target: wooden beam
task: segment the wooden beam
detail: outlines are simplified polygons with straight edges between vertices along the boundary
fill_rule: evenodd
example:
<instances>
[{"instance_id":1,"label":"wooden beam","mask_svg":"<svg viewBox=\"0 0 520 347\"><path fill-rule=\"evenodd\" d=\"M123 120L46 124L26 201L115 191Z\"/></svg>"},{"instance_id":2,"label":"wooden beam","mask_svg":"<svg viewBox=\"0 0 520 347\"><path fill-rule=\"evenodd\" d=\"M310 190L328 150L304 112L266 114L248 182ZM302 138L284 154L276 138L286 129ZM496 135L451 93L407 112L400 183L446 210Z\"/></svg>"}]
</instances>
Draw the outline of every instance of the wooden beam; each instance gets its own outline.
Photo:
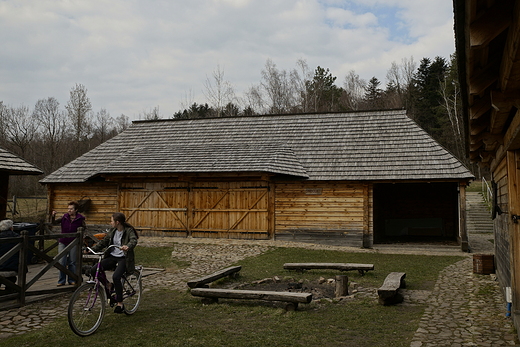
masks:
<instances>
[{"instance_id":1,"label":"wooden beam","mask_svg":"<svg viewBox=\"0 0 520 347\"><path fill-rule=\"evenodd\" d=\"M478 120L478 119L489 111L491 107L491 99L489 94L485 94L482 98L476 99L469 109L470 119L473 120Z\"/></svg>"},{"instance_id":2,"label":"wooden beam","mask_svg":"<svg viewBox=\"0 0 520 347\"><path fill-rule=\"evenodd\" d=\"M505 44L504 53L502 57L502 61L500 67L499 77L499 81L500 89L504 91L508 90L508 85L510 81L511 72L513 68L513 66L517 60L518 52L518 47L520 43L520 5L516 0L512 13L511 17L512 19L508 33L508 36Z\"/></svg>"},{"instance_id":3,"label":"wooden beam","mask_svg":"<svg viewBox=\"0 0 520 347\"><path fill-rule=\"evenodd\" d=\"M491 62L485 66L482 70L473 73L473 74L470 78L469 93L472 95L479 95L481 94L496 81L498 80L498 74L496 70L495 71L496 66L495 62Z\"/></svg>"},{"instance_id":4,"label":"wooden beam","mask_svg":"<svg viewBox=\"0 0 520 347\"><path fill-rule=\"evenodd\" d=\"M505 150L509 151L514 150L520 149L520 111L517 111L511 123L508 128L504 137Z\"/></svg>"},{"instance_id":5,"label":"wooden beam","mask_svg":"<svg viewBox=\"0 0 520 347\"><path fill-rule=\"evenodd\" d=\"M500 0L502 1L496 1L493 6L486 10L486 12L472 23L470 25L470 44L471 48L481 47L486 45L503 32L510 24L512 19L511 12L512 10L510 1Z\"/></svg>"}]
</instances>

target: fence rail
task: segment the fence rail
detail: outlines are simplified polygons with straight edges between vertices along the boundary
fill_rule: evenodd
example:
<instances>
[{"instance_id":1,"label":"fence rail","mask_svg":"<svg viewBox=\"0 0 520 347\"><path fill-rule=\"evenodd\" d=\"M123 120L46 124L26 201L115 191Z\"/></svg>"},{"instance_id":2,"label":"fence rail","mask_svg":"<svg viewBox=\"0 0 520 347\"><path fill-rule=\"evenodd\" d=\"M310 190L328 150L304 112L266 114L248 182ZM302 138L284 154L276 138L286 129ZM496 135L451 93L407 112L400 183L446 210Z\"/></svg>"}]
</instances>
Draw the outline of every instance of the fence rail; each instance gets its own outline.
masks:
<instances>
[{"instance_id":1,"label":"fence rail","mask_svg":"<svg viewBox=\"0 0 520 347\"><path fill-rule=\"evenodd\" d=\"M5 244L13 244L12 248L4 254L0 255L0 265L4 263L14 255L18 253L19 265L17 273L18 279L16 283L11 282L5 278L0 269L0 283L7 287L3 290L10 293L4 295L0 295L0 302L8 302L6 305L2 304L2 310L25 305L27 297L60 293L75 290L74 286L54 288L50 286L38 286L40 279L49 271L54 268L64 272L76 281L76 285L80 285L82 280L81 270L82 264L82 255L81 248L83 243L84 233L83 228L79 228L77 233L72 233L67 235L74 239L69 245L55 256L51 257L48 253L57 247L59 238L63 237L62 233L57 234L29 235L28 231L22 231L20 237L4 238L0 238L0 245ZM67 254L72 247L78 247L76 262L76 271L74 274L59 263L60 259ZM35 273L28 278L27 274L29 265L34 255L38 263L43 263L41 268ZM44 249L35 246L36 242L44 242L50 240L52 243Z\"/></svg>"}]
</instances>

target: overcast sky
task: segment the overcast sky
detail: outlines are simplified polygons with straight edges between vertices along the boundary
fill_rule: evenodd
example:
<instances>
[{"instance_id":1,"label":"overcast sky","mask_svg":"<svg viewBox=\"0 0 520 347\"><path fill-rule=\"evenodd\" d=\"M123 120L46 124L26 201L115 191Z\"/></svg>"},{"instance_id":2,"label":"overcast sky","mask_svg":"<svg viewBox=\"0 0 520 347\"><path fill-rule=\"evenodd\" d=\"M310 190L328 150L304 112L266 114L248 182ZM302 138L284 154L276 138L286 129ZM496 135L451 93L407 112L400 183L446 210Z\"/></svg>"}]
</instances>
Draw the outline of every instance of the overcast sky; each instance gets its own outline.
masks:
<instances>
[{"instance_id":1,"label":"overcast sky","mask_svg":"<svg viewBox=\"0 0 520 347\"><path fill-rule=\"evenodd\" d=\"M132 120L158 106L162 116L168 118L188 103L206 103L204 83L219 67L240 96L253 85L259 84L266 60L271 59L280 70L293 70L298 59L304 59L312 71L318 66L330 69L340 87L350 69L367 81L374 75L385 85L387 72L392 62L401 63L402 59L413 57L417 64L424 57L449 57L454 51L453 12L451 0L189 0L0 0L0 100L10 106L26 105L32 109L39 99L55 97L64 109L71 89L77 84L83 84L87 89L94 113L104 108L114 117L124 114Z\"/></svg>"}]
</instances>

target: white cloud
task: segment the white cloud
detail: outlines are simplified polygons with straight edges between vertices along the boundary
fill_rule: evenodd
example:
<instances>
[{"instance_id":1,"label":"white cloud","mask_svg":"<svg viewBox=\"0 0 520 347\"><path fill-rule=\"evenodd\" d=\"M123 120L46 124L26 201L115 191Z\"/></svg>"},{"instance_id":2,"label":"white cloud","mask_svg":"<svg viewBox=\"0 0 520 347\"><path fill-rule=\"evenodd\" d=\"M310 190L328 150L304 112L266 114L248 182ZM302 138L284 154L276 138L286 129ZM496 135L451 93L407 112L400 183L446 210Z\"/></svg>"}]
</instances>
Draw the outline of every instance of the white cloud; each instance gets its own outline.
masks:
<instances>
[{"instance_id":1,"label":"white cloud","mask_svg":"<svg viewBox=\"0 0 520 347\"><path fill-rule=\"evenodd\" d=\"M451 2L437 2L425 0L360 0L352 1L330 0L199 0L189 1L63 0L5 0L0 2L0 100L7 104L33 106L37 100L53 96L64 106L68 99L70 89L77 83L85 84L95 112L104 107L115 117L122 113L134 119L140 112L159 106L162 114L168 117L181 108L183 101L206 102L202 93L204 81L219 65L225 69L225 76L235 87L238 94L242 94L250 85L260 83L260 73L269 57L281 69L294 69L297 59L304 58L312 69L319 65L330 69L340 83L349 70L355 70L365 80L375 76L383 82L391 62L412 56L418 61L423 57L448 56L454 51Z\"/></svg>"}]
</instances>

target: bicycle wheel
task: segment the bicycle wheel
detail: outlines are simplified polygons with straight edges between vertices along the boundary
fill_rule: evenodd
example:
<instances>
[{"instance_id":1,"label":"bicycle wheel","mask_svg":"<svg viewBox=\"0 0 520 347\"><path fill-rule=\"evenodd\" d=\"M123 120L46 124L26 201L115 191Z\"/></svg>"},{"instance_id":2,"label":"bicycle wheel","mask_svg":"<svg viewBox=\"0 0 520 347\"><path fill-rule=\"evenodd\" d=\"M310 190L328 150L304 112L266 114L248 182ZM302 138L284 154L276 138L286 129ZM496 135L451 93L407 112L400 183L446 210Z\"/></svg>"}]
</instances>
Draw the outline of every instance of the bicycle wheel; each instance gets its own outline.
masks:
<instances>
[{"instance_id":1,"label":"bicycle wheel","mask_svg":"<svg viewBox=\"0 0 520 347\"><path fill-rule=\"evenodd\" d=\"M140 271L135 270L131 275L127 275L125 280L123 280L123 294L125 310L124 312L128 315L135 313L139 305L141 298L142 288L141 275Z\"/></svg>"},{"instance_id":2,"label":"bicycle wheel","mask_svg":"<svg viewBox=\"0 0 520 347\"><path fill-rule=\"evenodd\" d=\"M70 300L68 308L68 319L69 325L73 332L82 337L93 334L99 327L103 319L106 307L106 294L104 289L102 286L96 287L96 283L85 283L76 290Z\"/></svg>"}]
</instances>

